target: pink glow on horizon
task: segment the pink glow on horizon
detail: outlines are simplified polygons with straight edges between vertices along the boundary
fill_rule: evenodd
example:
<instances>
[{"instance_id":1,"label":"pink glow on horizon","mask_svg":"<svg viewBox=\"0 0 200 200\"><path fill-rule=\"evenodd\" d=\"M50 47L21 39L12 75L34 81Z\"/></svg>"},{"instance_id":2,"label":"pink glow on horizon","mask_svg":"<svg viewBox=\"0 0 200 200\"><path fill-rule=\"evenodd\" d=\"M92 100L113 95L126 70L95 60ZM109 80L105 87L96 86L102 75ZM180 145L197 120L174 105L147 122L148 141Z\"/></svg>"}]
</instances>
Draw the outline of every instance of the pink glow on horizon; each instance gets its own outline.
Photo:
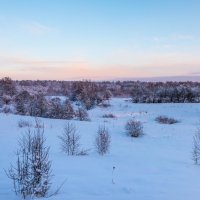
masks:
<instances>
[{"instance_id":1,"label":"pink glow on horizon","mask_svg":"<svg viewBox=\"0 0 200 200\"><path fill-rule=\"evenodd\" d=\"M128 60L131 62L124 64L98 64L92 63L86 60L65 61L48 61L36 59L31 59L20 57L14 57L8 56L0 57L0 63L2 67L0 69L0 77L10 76L11 78L20 80L24 79L28 79L53 80L67 80L88 79L97 80L122 79L135 78L168 77L178 77L182 76L187 77L195 76L200 74L200 59L195 56L191 56L169 55L145 56L138 56L134 61Z\"/></svg>"}]
</instances>

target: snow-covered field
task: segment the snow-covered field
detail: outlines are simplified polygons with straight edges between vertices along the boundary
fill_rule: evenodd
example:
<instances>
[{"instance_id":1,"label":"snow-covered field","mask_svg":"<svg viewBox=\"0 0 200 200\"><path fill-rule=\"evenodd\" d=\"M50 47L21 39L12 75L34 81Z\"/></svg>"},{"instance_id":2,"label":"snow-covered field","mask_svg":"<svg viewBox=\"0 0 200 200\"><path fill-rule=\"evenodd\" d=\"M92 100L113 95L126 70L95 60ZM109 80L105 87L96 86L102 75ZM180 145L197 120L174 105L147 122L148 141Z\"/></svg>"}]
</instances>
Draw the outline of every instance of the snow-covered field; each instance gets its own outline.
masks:
<instances>
[{"instance_id":1,"label":"snow-covered field","mask_svg":"<svg viewBox=\"0 0 200 200\"><path fill-rule=\"evenodd\" d=\"M200 116L200 104L134 104L121 98L119 99L115 98L111 100L111 107L105 108L96 108L88 112L92 121L88 122L72 121L76 126L81 137L81 143L83 147L91 150L89 156L68 156L60 151L60 142L58 138L62 133L66 120L41 119L45 126L45 135L47 139L47 143L50 147L50 157L52 161L52 169L54 176L52 180L52 190L64 182L65 182L59 194L50 198L53 200L154 200L199 200L200 196L200 167L193 164L192 158L193 136L199 122ZM4 169L8 169L11 163L15 162L15 151L17 147L17 141L21 134L25 132L27 128L18 128L18 120L25 119L33 122L35 118L12 115L0 114L0 200L12 200L19 199L13 192L12 182L6 176ZM104 124L108 127L112 139L110 153L104 156L98 155L94 149L94 141L98 126ZM145 135L140 138L131 138L126 135L124 128L126 121L133 117L143 122ZM157 124L154 119L160 115L165 115L180 120L178 124L170 125ZM114 119L101 118L103 114L112 113L118 117ZM115 184L112 183L112 170L115 165L114 180Z\"/></svg>"}]
</instances>

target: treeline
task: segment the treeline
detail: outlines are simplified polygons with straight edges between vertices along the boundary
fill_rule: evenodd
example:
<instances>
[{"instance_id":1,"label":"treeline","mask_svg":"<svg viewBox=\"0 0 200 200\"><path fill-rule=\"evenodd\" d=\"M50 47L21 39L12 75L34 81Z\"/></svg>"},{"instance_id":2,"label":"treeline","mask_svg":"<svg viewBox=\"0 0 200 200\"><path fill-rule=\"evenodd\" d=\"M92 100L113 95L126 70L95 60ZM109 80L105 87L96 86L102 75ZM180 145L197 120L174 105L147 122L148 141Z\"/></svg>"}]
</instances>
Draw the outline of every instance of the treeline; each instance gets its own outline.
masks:
<instances>
[{"instance_id":1,"label":"treeline","mask_svg":"<svg viewBox=\"0 0 200 200\"><path fill-rule=\"evenodd\" d=\"M184 103L189 102L191 103L200 102L200 83L196 82L154 82L124 81L110 82L74 81L32 81L28 80L20 81L14 81L7 77L0 79L0 110L6 113L10 112L22 115L27 115L39 117L44 117L62 119L70 119L74 118L85 119L90 119L87 115L87 110L94 108L96 106L108 106L110 97L131 97L134 103Z\"/></svg>"},{"instance_id":2,"label":"treeline","mask_svg":"<svg viewBox=\"0 0 200 200\"><path fill-rule=\"evenodd\" d=\"M70 119L89 120L89 117L86 111L98 105L105 105L108 101L111 96L111 92L107 90L100 92L97 84L89 81L85 81L73 82L70 87L70 91L65 95L61 93L57 94L52 91L49 94L47 88L43 90L41 88L46 87L41 80L40 85L36 80L36 83L32 81L25 81L28 87L25 88L23 87L20 88L19 82L13 81L7 77L0 80L0 110L5 113L13 113L17 114L30 116L51 118L60 119ZM62 95L60 97L55 95ZM24 81L21 82L24 83Z\"/></svg>"},{"instance_id":3,"label":"treeline","mask_svg":"<svg viewBox=\"0 0 200 200\"><path fill-rule=\"evenodd\" d=\"M186 82L167 82L165 83L140 83L134 84L134 87L131 92L132 101L135 103L199 103L200 101L200 83Z\"/></svg>"},{"instance_id":4,"label":"treeline","mask_svg":"<svg viewBox=\"0 0 200 200\"><path fill-rule=\"evenodd\" d=\"M63 96L70 96L72 100L83 99L87 105L86 101L89 102L89 108L90 106L90 101L95 102L99 102L103 98L107 96L122 97L132 97L134 103L138 103L139 102L144 103L148 103L177 102L175 103L184 102L200 102L200 83L188 81L189 82L151 82L129 81L104 81L100 82L80 81L15 81L16 86L18 90L26 90L31 92L29 93L37 93L42 91L45 95L52 96L60 95ZM92 93L94 96L86 100L84 96L88 96L87 92ZM83 82L86 89L82 88ZM78 97L80 93L81 90L83 94Z\"/></svg>"}]
</instances>

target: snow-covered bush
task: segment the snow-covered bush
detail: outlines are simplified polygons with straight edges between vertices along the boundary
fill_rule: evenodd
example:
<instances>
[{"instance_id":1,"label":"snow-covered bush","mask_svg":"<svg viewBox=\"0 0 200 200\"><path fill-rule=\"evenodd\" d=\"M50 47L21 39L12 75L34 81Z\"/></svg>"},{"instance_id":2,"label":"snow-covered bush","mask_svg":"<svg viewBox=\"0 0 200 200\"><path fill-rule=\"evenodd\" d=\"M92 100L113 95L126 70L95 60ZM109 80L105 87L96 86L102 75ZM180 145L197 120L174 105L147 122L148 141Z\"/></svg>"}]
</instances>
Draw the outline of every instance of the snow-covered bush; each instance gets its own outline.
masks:
<instances>
[{"instance_id":1,"label":"snow-covered bush","mask_svg":"<svg viewBox=\"0 0 200 200\"><path fill-rule=\"evenodd\" d=\"M165 116L159 116L157 117L156 117L155 121L156 121L161 124L173 124L178 123L178 119L177 121L176 119Z\"/></svg>"},{"instance_id":2,"label":"snow-covered bush","mask_svg":"<svg viewBox=\"0 0 200 200\"><path fill-rule=\"evenodd\" d=\"M109 100L112 96L112 92L110 90L106 89L104 94L103 95L103 100Z\"/></svg>"},{"instance_id":3,"label":"snow-covered bush","mask_svg":"<svg viewBox=\"0 0 200 200\"><path fill-rule=\"evenodd\" d=\"M68 155L73 155L71 156L78 155L86 155L88 154L88 150L86 150L80 149L80 136L77 132L76 126L74 124L67 122L67 124L66 124L63 132L61 136L59 136L60 141L61 145L61 150Z\"/></svg>"},{"instance_id":4,"label":"snow-covered bush","mask_svg":"<svg viewBox=\"0 0 200 200\"><path fill-rule=\"evenodd\" d=\"M48 105L47 110L48 110L46 115L48 118L61 119L62 119L63 114L62 103L60 98L56 97L54 98L52 98L48 103Z\"/></svg>"},{"instance_id":5,"label":"snow-covered bush","mask_svg":"<svg viewBox=\"0 0 200 200\"><path fill-rule=\"evenodd\" d=\"M6 105L9 105L12 101L12 97L9 95L3 95L2 98L2 103Z\"/></svg>"},{"instance_id":6,"label":"snow-covered bush","mask_svg":"<svg viewBox=\"0 0 200 200\"><path fill-rule=\"evenodd\" d=\"M110 148L111 139L108 129L104 126L100 126L98 129L97 135L95 139L95 146L97 151L100 155L104 155L108 153Z\"/></svg>"},{"instance_id":7,"label":"snow-covered bush","mask_svg":"<svg viewBox=\"0 0 200 200\"><path fill-rule=\"evenodd\" d=\"M46 112L45 117L49 118L60 119L72 119L74 116L74 111L72 106L69 100L67 100L63 102L61 100L59 97L55 97L47 101L46 106Z\"/></svg>"},{"instance_id":8,"label":"snow-covered bush","mask_svg":"<svg viewBox=\"0 0 200 200\"><path fill-rule=\"evenodd\" d=\"M129 120L126 124L125 127L125 128L129 136L130 135L132 137L138 137L142 135L143 133L143 126L141 122L134 119Z\"/></svg>"},{"instance_id":9,"label":"snow-covered bush","mask_svg":"<svg viewBox=\"0 0 200 200\"><path fill-rule=\"evenodd\" d=\"M49 147L45 146L44 129L37 128L33 133L29 129L27 133L23 135L19 142L19 147L16 154L16 163L11 166L7 173L8 176L13 182L15 192L17 195L21 195L24 199L28 198L43 197L47 197L51 184L51 163L49 160Z\"/></svg>"},{"instance_id":10,"label":"snow-covered bush","mask_svg":"<svg viewBox=\"0 0 200 200\"><path fill-rule=\"evenodd\" d=\"M63 111L63 115L62 118L64 119L68 119L68 120L73 118L75 114L74 110L69 100L66 100L63 105L62 107Z\"/></svg>"},{"instance_id":11,"label":"snow-covered bush","mask_svg":"<svg viewBox=\"0 0 200 200\"><path fill-rule=\"evenodd\" d=\"M196 164L200 164L200 129L199 127L193 138L193 159L195 163Z\"/></svg>"},{"instance_id":12,"label":"snow-covered bush","mask_svg":"<svg viewBox=\"0 0 200 200\"><path fill-rule=\"evenodd\" d=\"M100 95L98 91L99 91L98 85L96 82L86 81L78 81L72 83L71 91L70 100L74 101L78 101L82 103L84 107L88 110L92 108L96 105L97 105L102 101L103 101L102 95ZM105 97L108 98L108 95Z\"/></svg>"},{"instance_id":13,"label":"snow-covered bush","mask_svg":"<svg viewBox=\"0 0 200 200\"><path fill-rule=\"evenodd\" d=\"M15 104L16 112L17 114L26 115L30 115L30 107L32 100L33 97L29 94L29 92L24 90L24 91L21 92L15 96Z\"/></svg>"},{"instance_id":14,"label":"snow-covered bush","mask_svg":"<svg viewBox=\"0 0 200 200\"><path fill-rule=\"evenodd\" d=\"M13 113L13 109L11 105L5 105L1 108L1 112L6 114L11 113Z\"/></svg>"},{"instance_id":15,"label":"snow-covered bush","mask_svg":"<svg viewBox=\"0 0 200 200\"><path fill-rule=\"evenodd\" d=\"M39 93L35 95L34 95L29 105L29 110L30 116L41 117L46 117L47 111L47 102L44 95L45 94Z\"/></svg>"}]
</instances>

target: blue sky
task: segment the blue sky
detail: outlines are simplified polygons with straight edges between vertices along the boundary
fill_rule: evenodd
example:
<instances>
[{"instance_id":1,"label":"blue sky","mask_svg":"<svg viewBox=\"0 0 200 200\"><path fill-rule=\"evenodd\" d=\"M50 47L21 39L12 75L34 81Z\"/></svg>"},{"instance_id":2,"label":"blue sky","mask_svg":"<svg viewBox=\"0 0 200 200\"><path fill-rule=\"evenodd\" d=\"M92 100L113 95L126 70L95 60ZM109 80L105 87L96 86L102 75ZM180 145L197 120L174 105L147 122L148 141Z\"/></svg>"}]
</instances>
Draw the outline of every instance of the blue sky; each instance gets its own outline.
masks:
<instances>
[{"instance_id":1,"label":"blue sky","mask_svg":"<svg viewBox=\"0 0 200 200\"><path fill-rule=\"evenodd\" d=\"M186 77L186 79L198 79L200 74L200 59L199 55L200 51L200 1L196 0L139 0L49 0L0 0L0 77L9 76L14 79L59 79L63 80L80 79L98 79L102 80L107 79L131 78L172 77Z\"/></svg>"}]
</instances>

